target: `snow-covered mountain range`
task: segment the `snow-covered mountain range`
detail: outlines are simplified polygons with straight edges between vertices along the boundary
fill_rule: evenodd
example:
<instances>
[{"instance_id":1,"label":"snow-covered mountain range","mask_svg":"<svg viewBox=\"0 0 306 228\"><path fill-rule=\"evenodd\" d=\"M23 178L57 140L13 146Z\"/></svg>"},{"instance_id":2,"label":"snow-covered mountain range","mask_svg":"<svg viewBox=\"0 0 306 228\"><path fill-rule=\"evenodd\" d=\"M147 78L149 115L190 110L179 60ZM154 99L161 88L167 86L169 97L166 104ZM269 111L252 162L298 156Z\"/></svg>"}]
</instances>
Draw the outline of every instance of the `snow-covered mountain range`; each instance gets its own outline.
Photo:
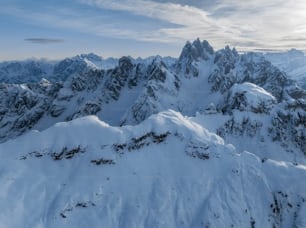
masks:
<instances>
[{"instance_id":1,"label":"snow-covered mountain range","mask_svg":"<svg viewBox=\"0 0 306 228\"><path fill-rule=\"evenodd\" d=\"M291 51L286 54L239 53L228 47L215 51L208 42L198 40L187 42L178 59L156 56L145 59L126 57L118 59L104 59L93 54L79 56L56 62L41 61L7 62L0 64L0 134L1 142L0 180L2 188L0 199L6 206L0 207L0 225L7 227L214 227L306 227L306 184L302 181L306 176L306 92L303 88L303 68L301 52ZM290 64L284 58L288 55L298 55L297 60ZM301 70L294 71L295 63Z\"/></svg>"},{"instance_id":2,"label":"snow-covered mountain range","mask_svg":"<svg viewBox=\"0 0 306 228\"><path fill-rule=\"evenodd\" d=\"M305 89L306 89L306 57L304 52L294 49L292 49L286 52L267 53L265 54L265 58L278 67L287 73L289 77L299 82L301 86Z\"/></svg>"}]
</instances>

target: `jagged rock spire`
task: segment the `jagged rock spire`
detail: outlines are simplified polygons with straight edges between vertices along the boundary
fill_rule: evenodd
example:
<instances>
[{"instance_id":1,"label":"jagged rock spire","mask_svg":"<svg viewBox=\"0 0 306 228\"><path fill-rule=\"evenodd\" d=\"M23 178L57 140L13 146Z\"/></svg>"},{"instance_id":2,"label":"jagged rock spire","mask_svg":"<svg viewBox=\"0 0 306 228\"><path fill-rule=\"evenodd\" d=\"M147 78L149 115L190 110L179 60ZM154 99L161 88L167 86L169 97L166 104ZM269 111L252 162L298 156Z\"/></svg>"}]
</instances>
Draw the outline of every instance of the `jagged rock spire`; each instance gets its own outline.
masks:
<instances>
[{"instance_id":1,"label":"jagged rock spire","mask_svg":"<svg viewBox=\"0 0 306 228\"><path fill-rule=\"evenodd\" d=\"M201 42L199 38L192 42L188 41L187 41L183 49L179 58L181 60L184 58L186 58L194 60L201 59L199 58L206 60L210 58L210 56L214 54L214 50L212 46L207 42L209 41L204 40Z\"/></svg>"}]
</instances>

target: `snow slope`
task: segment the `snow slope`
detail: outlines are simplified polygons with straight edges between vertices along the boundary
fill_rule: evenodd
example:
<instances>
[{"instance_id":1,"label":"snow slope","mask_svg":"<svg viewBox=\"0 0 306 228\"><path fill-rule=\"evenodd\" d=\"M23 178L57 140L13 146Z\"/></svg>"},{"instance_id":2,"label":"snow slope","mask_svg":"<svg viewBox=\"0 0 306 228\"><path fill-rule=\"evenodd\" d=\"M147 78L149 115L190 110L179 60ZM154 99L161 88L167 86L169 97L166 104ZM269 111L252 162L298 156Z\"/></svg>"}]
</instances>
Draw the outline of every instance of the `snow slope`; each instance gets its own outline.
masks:
<instances>
[{"instance_id":1,"label":"snow slope","mask_svg":"<svg viewBox=\"0 0 306 228\"><path fill-rule=\"evenodd\" d=\"M177 112L169 110L152 116L137 126L112 127L93 116L83 117L69 122L59 123L42 132L34 131L0 145L1 188L0 193L1 210L0 227L232 227L305 227L306 199L305 189L306 167L272 160L261 160L251 153L238 151L231 145L224 144L224 140Z\"/></svg>"}]
</instances>

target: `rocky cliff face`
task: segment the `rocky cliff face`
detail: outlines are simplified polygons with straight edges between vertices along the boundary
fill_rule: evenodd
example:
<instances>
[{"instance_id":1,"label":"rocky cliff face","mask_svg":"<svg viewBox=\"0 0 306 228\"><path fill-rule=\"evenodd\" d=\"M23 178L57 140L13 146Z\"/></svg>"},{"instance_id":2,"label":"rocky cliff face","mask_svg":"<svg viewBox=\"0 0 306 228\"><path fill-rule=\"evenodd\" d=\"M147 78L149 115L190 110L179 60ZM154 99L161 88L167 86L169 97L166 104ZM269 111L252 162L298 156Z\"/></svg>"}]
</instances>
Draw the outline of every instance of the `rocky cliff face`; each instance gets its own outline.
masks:
<instances>
[{"instance_id":1,"label":"rocky cliff face","mask_svg":"<svg viewBox=\"0 0 306 228\"><path fill-rule=\"evenodd\" d=\"M35 125L48 110L50 104L55 97L61 86L61 85L56 83L52 84L45 80L43 80L39 83L35 84L6 84L2 83L0 86L0 95L1 99L0 104L0 117L1 127L0 125L1 137L1 141L13 138L33 128Z\"/></svg>"}]
</instances>

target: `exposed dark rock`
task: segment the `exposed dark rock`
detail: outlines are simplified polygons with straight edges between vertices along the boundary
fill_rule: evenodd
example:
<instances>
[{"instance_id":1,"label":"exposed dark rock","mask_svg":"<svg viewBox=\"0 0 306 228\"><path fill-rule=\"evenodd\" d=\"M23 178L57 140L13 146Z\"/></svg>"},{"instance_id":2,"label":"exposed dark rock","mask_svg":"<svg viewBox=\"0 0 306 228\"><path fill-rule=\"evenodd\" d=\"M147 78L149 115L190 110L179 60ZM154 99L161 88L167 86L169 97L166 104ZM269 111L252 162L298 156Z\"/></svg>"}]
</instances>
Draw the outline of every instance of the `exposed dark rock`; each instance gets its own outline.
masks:
<instances>
[{"instance_id":1,"label":"exposed dark rock","mask_svg":"<svg viewBox=\"0 0 306 228\"><path fill-rule=\"evenodd\" d=\"M111 165L116 164L115 161L111 160L113 159L107 159L102 158L98 159L94 159L89 162L96 164L97 165L102 165L100 164L105 165Z\"/></svg>"},{"instance_id":2,"label":"exposed dark rock","mask_svg":"<svg viewBox=\"0 0 306 228\"><path fill-rule=\"evenodd\" d=\"M171 133L167 132L163 134L157 134L153 132L150 132L138 138L132 138L131 141L123 144L114 144L113 147L116 152L120 154L123 154L124 150L127 149L129 151L137 150L145 146L147 146L153 143L154 144L158 144L164 142L166 139L170 134Z\"/></svg>"},{"instance_id":3,"label":"exposed dark rock","mask_svg":"<svg viewBox=\"0 0 306 228\"><path fill-rule=\"evenodd\" d=\"M68 159L69 159L73 158L75 154L82 153L84 153L86 151L85 149L80 147L80 146L77 147L69 149L66 147L65 147L59 152L54 152L50 153L50 156L55 160L62 160L63 158Z\"/></svg>"}]
</instances>

